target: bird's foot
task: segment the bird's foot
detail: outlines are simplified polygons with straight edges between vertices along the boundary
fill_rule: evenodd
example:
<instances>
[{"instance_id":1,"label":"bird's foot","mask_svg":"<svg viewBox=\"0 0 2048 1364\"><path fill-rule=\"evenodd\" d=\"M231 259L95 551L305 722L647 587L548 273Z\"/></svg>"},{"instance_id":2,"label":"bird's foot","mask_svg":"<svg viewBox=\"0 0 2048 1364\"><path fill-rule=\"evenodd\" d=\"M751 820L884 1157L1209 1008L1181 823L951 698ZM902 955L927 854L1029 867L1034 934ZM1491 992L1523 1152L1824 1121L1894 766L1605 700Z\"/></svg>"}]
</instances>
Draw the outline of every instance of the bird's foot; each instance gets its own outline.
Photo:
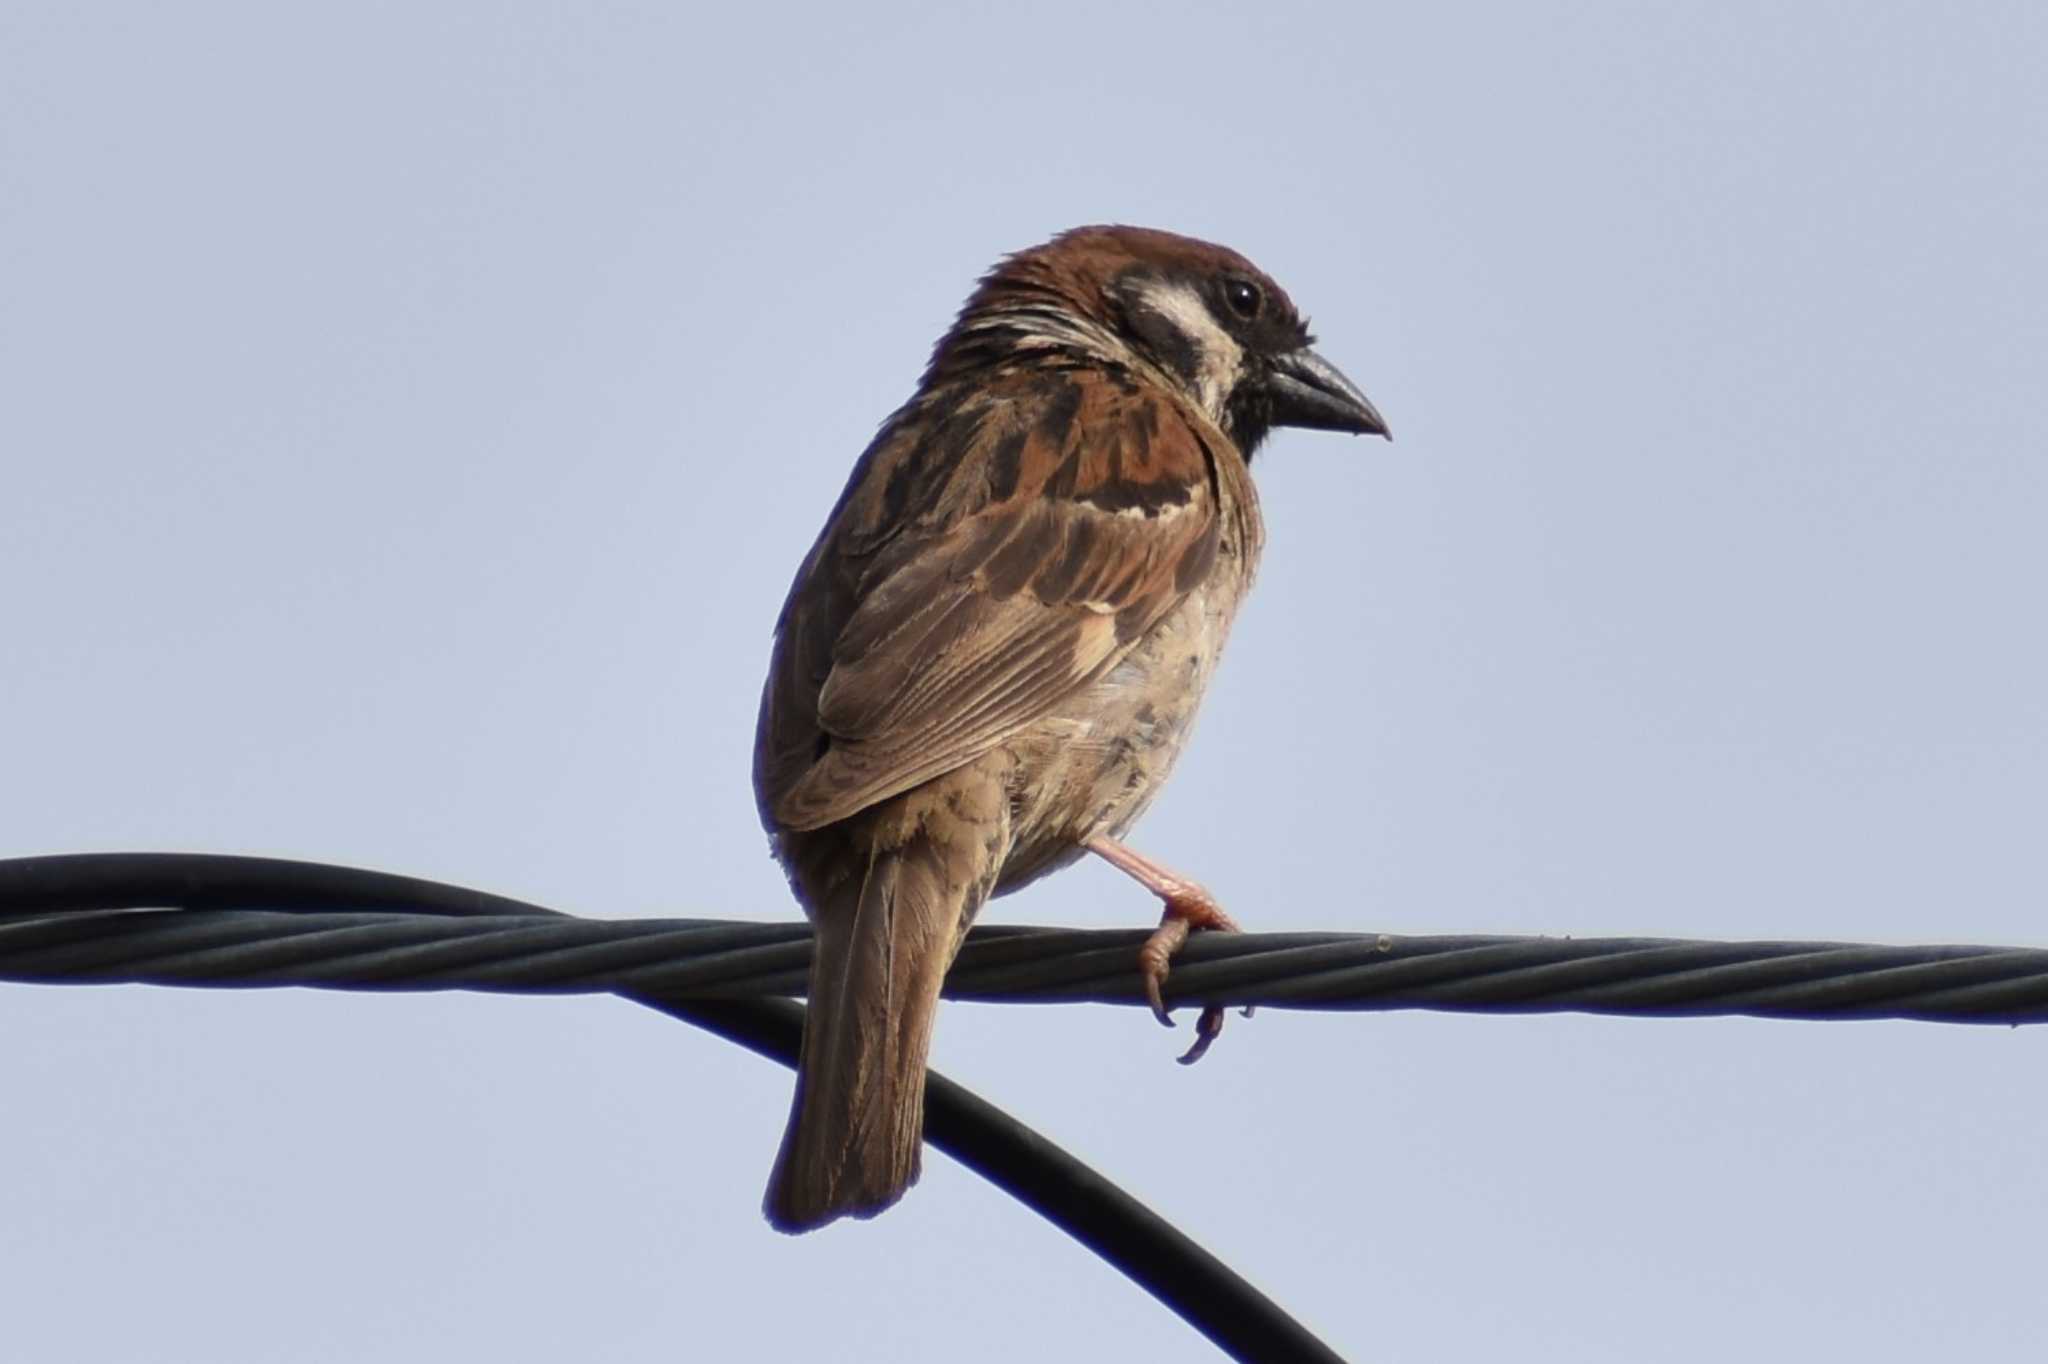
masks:
<instances>
[{"instance_id":1,"label":"bird's foot","mask_svg":"<svg viewBox=\"0 0 2048 1364\"><path fill-rule=\"evenodd\" d=\"M1139 950L1139 966L1149 1004L1158 1021L1169 1027L1174 1024L1163 997L1163 988L1170 971L1171 961L1195 931L1238 932L1240 928L1205 887L1104 836L1088 840L1086 846L1159 896L1165 905L1160 923ZM1189 1065L1203 1057L1223 1028L1224 1006L1207 1005L1198 1020L1195 1041L1179 1061Z\"/></svg>"}]
</instances>

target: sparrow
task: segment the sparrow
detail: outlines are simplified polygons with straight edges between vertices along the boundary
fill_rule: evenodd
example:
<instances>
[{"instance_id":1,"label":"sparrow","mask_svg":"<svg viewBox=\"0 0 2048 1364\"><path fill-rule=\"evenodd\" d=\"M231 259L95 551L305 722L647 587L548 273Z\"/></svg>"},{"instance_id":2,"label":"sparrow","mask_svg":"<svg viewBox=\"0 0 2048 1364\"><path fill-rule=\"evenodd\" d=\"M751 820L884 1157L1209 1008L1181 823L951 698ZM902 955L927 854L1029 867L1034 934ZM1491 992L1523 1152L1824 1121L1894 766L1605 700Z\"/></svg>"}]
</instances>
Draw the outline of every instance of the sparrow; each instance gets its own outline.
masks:
<instances>
[{"instance_id":1,"label":"sparrow","mask_svg":"<svg viewBox=\"0 0 2048 1364\"><path fill-rule=\"evenodd\" d=\"M1154 1012L1169 1023L1160 993L1171 957L1193 930L1235 928L1207 890L1119 841L1161 788L1181 748L1261 551L1264 531L1248 461L1276 426L1388 436L1387 425L1359 388L1320 355L1297 307L1274 281L1234 250L1159 230L1087 225L1005 258L985 275L931 355L915 394L880 426L796 575L778 621L759 714L753 778L762 824L815 930L808 1008L792 1110L763 1204L771 1225L792 1233L889 1208L919 1176L926 1060L942 981L982 903L1094 853L1161 898L1165 913L1138 956ZM1221 1010L1205 1010L1192 1060L1221 1026Z\"/></svg>"}]
</instances>

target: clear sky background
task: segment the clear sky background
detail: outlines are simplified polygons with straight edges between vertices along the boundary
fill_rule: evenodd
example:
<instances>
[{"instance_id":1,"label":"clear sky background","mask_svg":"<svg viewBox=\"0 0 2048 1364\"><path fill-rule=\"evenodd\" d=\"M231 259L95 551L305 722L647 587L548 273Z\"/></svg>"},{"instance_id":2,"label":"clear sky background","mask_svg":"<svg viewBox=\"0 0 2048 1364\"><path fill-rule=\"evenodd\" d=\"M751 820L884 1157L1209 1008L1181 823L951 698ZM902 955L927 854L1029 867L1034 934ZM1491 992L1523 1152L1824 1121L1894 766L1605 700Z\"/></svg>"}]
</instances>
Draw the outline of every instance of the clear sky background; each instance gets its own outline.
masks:
<instances>
[{"instance_id":1,"label":"clear sky background","mask_svg":"<svg viewBox=\"0 0 2048 1364\"><path fill-rule=\"evenodd\" d=\"M303 856L468 883L591 915L794 916L758 830L746 772L774 610L846 471L983 267L1069 224L1120 219L1228 242L1280 278L1395 428L1395 445L1283 432L1258 460L1271 543L1193 747L1134 843L1203 879L1255 928L2048 943L2048 463L2048 22L2040 5L870 6L11 3L0 9L0 852L165 849ZM790 1091L786 1071L620 1001L0 987L0 1304L10 1357L40 1361L910 1359L1208 1360L1206 1344L1111 1270L946 1158L883 1220L785 1240L756 1211ZM1191 1071L1141 1010L949 1006L935 1062L1135 1190L1358 1360L2039 1359L2048 1030L1262 1012ZM992 922L1134 926L1155 904L1114 872L1088 865L994 905Z\"/></svg>"}]
</instances>

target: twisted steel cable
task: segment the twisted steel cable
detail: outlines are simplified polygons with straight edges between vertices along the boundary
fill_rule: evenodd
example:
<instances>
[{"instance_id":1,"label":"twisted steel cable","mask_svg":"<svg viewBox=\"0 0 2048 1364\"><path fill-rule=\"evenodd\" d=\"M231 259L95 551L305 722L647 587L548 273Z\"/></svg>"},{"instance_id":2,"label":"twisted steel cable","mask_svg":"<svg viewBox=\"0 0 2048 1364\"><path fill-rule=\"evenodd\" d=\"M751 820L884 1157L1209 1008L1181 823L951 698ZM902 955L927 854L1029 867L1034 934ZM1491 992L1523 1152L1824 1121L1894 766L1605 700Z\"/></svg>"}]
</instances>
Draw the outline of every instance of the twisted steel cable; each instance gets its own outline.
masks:
<instances>
[{"instance_id":1,"label":"twisted steel cable","mask_svg":"<svg viewBox=\"0 0 2048 1364\"><path fill-rule=\"evenodd\" d=\"M41 983L145 983L229 987L307 986L360 990L470 990L513 993L622 993L707 1001L802 995L811 937L804 923L570 918L492 896L398 878L352 894L344 869L321 868L302 901L262 882L256 859L217 880L198 876L190 864L47 858L0 863L0 979ZM2048 950L1968 946L1877 946L1841 943L1291 933L1198 935L1176 960L1166 991L1169 1002L1335 1010L1432 1009L1489 1013L1575 1012L1674 1017L1733 1015L1787 1019L1893 1019L2010 1025L2048 1020ZM947 997L986 1002L1144 1003L1135 963L1144 930L1069 930L992 926L974 929L947 981ZM169 902L203 907L164 911L125 907ZM325 908L278 908L286 900Z\"/></svg>"}]
</instances>

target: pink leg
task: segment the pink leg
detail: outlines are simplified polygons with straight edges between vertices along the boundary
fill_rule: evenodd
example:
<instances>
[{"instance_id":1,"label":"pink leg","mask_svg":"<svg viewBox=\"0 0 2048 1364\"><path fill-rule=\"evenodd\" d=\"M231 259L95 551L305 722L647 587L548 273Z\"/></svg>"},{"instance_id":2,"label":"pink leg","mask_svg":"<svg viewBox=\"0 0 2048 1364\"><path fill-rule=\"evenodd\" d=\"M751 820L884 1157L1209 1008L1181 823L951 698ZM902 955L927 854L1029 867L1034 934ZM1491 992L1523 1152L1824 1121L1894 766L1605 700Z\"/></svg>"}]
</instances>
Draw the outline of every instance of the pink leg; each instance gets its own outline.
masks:
<instances>
[{"instance_id":1,"label":"pink leg","mask_svg":"<svg viewBox=\"0 0 2048 1364\"><path fill-rule=\"evenodd\" d=\"M1195 930L1240 931L1211 893L1201 886L1104 835L1088 839L1084 846L1143 885L1165 902L1161 923L1140 949L1139 963L1149 1001L1157 1019L1171 1027L1172 1021L1163 1001L1162 988L1169 973L1171 960ZM1199 1059L1222 1030L1223 1006L1206 1006L1198 1023L1196 1041L1180 1061L1187 1065Z\"/></svg>"}]
</instances>

